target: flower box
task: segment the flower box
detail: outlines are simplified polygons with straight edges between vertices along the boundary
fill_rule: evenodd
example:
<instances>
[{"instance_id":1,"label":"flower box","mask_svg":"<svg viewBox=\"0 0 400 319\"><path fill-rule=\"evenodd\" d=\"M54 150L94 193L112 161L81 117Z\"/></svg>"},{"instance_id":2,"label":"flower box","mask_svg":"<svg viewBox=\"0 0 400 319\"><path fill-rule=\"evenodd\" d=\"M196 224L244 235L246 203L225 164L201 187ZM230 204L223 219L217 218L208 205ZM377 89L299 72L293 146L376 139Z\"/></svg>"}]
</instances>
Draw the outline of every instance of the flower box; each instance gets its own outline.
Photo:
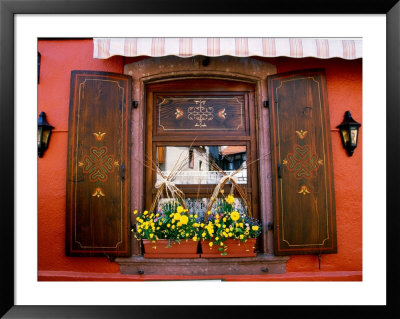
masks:
<instances>
[{"instance_id":1,"label":"flower box","mask_svg":"<svg viewBox=\"0 0 400 319\"><path fill-rule=\"evenodd\" d=\"M198 241L189 240L171 241L167 239L151 240L143 239L144 253L144 258L198 258L201 256L198 252Z\"/></svg>"},{"instance_id":2,"label":"flower box","mask_svg":"<svg viewBox=\"0 0 400 319\"><path fill-rule=\"evenodd\" d=\"M224 251L222 252L220 251L218 246L214 245L210 247L210 240L201 240L201 250L202 248L201 258L209 258L232 257L252 257L256 256L255 250L256 238L248 238L245 243L237 239L226 239L224 242Z\"/></svg>"}]
</instances>

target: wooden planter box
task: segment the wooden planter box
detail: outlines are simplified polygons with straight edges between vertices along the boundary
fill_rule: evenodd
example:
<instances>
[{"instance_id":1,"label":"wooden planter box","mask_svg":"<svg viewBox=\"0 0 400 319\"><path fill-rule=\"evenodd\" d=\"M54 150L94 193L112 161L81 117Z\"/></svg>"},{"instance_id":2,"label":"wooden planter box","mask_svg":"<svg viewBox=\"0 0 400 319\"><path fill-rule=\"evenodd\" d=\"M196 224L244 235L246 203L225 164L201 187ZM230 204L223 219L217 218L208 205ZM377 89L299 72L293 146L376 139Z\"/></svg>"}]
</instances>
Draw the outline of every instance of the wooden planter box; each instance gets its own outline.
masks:
<instances>
[{"instance_id":1,"label":"wooden planter box","mask_svg":"<svg viewBox=\"0 0 400 319\"><path fill-rule=\"evenodd\" d=\"M182 240L179 242L170 241L166 239L163 239L154 241L150 240L142 240L144 248L144 257L147 258L198 258L201 256L198 252L198 241L188 240Z\"/></svg>"},{"instance_id":2,"label":"wooden planter box","mask_svg":"<svg viewBox=\"0 0 400 319\"><path fill-rule=\"evenodd\" d=\"M245 242L235 239L228 239L223 243L227 246L226 255L222 255L218 248L220 248L214 244L211 248L209 245L209 241L207 240L201 241L201 246L202 250L201 257L204 258L209 258L232 257L252 257L256 256L255 250L256 238L250 238Z\"/></svg>"}]
</instances>

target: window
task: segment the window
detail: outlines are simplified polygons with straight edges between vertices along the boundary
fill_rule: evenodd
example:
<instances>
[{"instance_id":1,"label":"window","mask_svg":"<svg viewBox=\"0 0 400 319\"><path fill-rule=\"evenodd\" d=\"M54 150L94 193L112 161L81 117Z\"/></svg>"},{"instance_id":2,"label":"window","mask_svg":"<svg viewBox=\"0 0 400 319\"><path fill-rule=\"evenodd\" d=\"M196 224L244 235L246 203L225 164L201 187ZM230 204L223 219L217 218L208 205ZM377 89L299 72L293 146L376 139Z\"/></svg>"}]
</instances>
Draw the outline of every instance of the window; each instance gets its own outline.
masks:
<instances>
[{"instance_id":1,"label":"window","mask_svg":"<svg viewBox=\"0 0 400 319\"><path fill-rule=\"evenodd\" d=\"M169 81L164 83L152 84L147 87L146 134L146 157L147 161L145 185L145 208L150 207L158 190L155 185L161 178L156 172L149 167L150 163L156 164L165 177L178 168L176 163L180 163L179 172L174 178L174 182L185 195L186 207L195 209L199 214L203 214L209 206L209 201L214 189L224 174L230 174L239 169L239 173L235 174L236 181L244 191L248 200L247 206L234 189L238 203L244 207L249 206L249 213L258 218L258 181L257 177L258 167L256 148L256 135L254 101L254 86L240 82L204 79L188 80ZM224 188L224 192L230 192L232 185L229 181Z\"/></svg>"}]
</instances>

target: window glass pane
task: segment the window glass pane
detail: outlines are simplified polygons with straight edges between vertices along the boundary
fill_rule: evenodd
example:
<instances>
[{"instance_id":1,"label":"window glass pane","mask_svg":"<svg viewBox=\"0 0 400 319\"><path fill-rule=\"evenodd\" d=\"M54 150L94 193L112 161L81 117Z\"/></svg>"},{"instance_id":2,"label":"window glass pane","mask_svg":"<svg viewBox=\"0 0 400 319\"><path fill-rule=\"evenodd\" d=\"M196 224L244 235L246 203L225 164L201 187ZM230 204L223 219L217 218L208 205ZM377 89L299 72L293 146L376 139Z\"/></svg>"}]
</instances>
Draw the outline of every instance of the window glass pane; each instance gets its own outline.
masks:
<instances>
[{"instance_id":1,"label":"window glass pane","mask_svg":"<svg viewBox=\"0 0 400 319\"><path fill-rule=\"evenodd\" d=\"M195 213L199 215L199 218L203 216L207 213L207 209L210 202L210 197L204 198L197 198L191 197L193 198L185 198L185 204L190 213ZM247 213L247 209L245 203L243 199L239 197L235 197L235 201L234 206L239 212ZM162 198L158 200L157 210L160 211L163 204L167 203L170 200L167 198ZM211 210L213 212L216 207L219 203L225 199L219 197L214 203Z\"/></svg>"},{"instance_id":2,"label":"window glass pane","mask_svg":"<svg viewBox=\"0 0 400 319\"><path fill-rule=\"evenodd\" d=\"M238 170L234 176L239 184L247 184L246 145L232 146L195 146L191 147L185 146L161 146L157 147L157 164L165 177L172 173L176 176L172 181L176 184L218 184L223 175L218 169L218 167L225 172L225 174L229 175ZM161 179L157 174L157 181Z\"/></svg>"}]
</instances>

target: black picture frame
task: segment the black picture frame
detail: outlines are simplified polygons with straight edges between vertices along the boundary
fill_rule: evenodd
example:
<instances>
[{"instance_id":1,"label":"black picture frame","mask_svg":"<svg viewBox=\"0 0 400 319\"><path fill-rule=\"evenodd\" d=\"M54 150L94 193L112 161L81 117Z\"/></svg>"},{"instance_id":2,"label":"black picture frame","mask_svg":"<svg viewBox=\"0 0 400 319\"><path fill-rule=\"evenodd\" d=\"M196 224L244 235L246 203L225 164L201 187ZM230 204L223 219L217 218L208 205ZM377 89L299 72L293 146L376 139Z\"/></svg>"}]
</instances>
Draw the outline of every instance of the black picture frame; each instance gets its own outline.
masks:
<instances>
[{"instance_id":1,"label":"black picture frame","mask_svg":"<svg viewBox=\"0 0 400 319\"><path fill-rule=\"evenodd\" d=\"M400 209L397 198L395 183L398 179L400 154L398 145L400 110L399 68L400 28L400 5L397 0L386 1L378 0L349 0L301 1L295 0L265 1L261 4L251 0L245 1L246 5L205 0L200 3L187 1L136 0L138 1L116 0L93 1L89 0L54 0L50 1L36 0L29 1L19 0L0 0L0 63L1 67L0 78L0 112L1 148L8 156L2 156L0 175L3 185L1 193L1 222L0 241L3 247L1 254L0 293L0 315L6 318L157 318L188 316L192 318L209 317L214 315L223 318L228 311L236 316L247 317L249 311L258 315L267 311L267 316L277 315L282 316L308 317L313 314L324 315L328 314L345 318L366 315L382 318L400 317L399 306L399 273L395 266L395 258L398 250L399 238L396 233ZM387 53L386 140L387 151L386 158L386 172L381 169L383 163L377 163L377 173L386 174L387 200L387 306L338 306L326 307L272 306L265 310L265 306L254 306L249 310L243 307L211 306L62 306L16 306L14 300L14 207L14 177L15 170L14 137L10 132L14 132L14 19L16 14L40 14L172 14L244 14L385 14L387 21Z\"/></svg>"}]
</instances>

